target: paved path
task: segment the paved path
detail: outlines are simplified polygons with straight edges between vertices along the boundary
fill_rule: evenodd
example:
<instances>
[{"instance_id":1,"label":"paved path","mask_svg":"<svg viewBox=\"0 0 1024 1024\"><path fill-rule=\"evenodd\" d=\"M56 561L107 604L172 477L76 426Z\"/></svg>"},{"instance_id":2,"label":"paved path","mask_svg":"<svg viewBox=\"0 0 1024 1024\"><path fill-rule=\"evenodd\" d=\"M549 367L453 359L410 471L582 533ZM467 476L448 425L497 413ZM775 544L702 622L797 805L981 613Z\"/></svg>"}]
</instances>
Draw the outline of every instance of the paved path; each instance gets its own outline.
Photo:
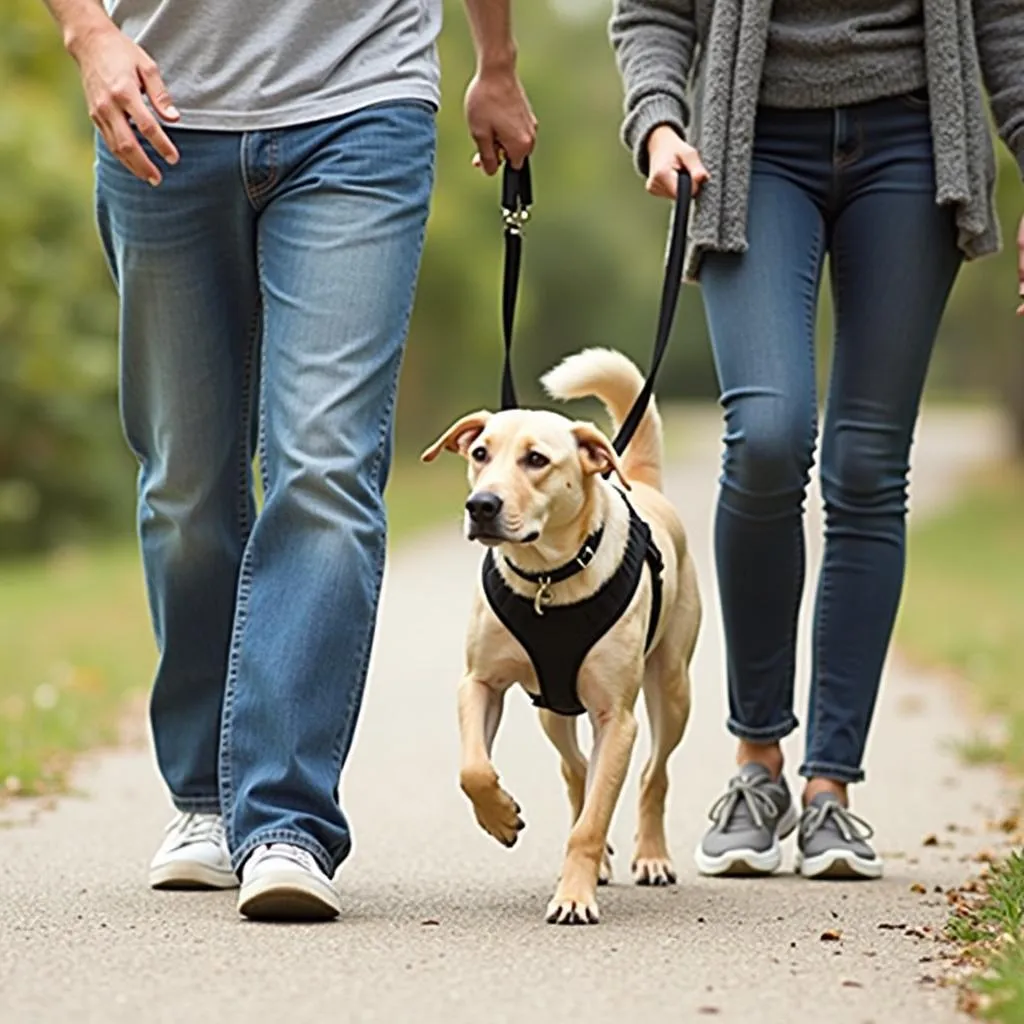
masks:
<instances>
[{"instance_id":1,"label":"paved path","mask_svg":"<svg viewBox=\"0 0 1024 1024\"><path fill-rule=\"evenodd\" d=\"M686 738L673 763L669 833L682 878L673 890L638 890L627 883L638 755L615 825L618 884L602 892L602 923L598 928L558 929L542 924L566 832L566 809L554 753L543 740L524 697L513 697L498 743L497 763L529 822L519 847L506 852L479 831L456 785L456 727L453 701L468 594L480 553L462 542L454 525L404 550L392 561L372 682L344 792L356 833L356 851L343 874L345 918L335 925L277 927L248 924L235 916L233 894L157 894L144 887L144 869L167 818L167 806L144 748L97 758L81 772L82 799L67 799L32 825L0 830L0 1019L4 1024L214 1021L253 1024L266 1020L446 1024L712 1020L768 1024L814 1019L837 1024L944 1024L958 1020L952 992L924 979L938 975L938 945L924 929L941 930L946 907L934 887L956 885L972 869L962 858L991 841L983 827L1003 799L996 776L960 767L948 744L972 729L943 685L891 666L868 758L869 784L856 793L856 807L876 825L879 848L890 856L886 881L868 885L803 882L787 872L765 882L698 879L690 859L711 801L731 768L731 745L723 731L721 645L708 551L717 454L713 427L706 418L692 424L691 456L673 470L669 489L689 525L708 612L695 666L695 708ZM920 512L947 495L959 469L992 449L998 438L984 419L926 416L918 453L915 506ZM791 767L800 761L798 739L787 746ZM974 835L947 831L948 824L971 827ZM820 940L829 929L842 933L838 942ZM937 834L940 846L922 846L927 834Z\"/></svg>"}]
</instances>

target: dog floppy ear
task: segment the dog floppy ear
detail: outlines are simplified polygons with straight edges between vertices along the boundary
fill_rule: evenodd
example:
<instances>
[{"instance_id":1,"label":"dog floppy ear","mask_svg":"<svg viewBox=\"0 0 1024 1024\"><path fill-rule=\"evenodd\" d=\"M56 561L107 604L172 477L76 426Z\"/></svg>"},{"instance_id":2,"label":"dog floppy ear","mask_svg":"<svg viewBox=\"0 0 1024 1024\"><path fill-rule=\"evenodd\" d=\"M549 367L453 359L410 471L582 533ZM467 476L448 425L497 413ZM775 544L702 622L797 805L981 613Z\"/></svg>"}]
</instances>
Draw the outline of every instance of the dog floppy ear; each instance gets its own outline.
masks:
<instances>
[{"instance_id":1,"label":"dog floppy ear","mask_svg":"<svg viewBox=\"0 0 1024 1024\"><path fill-rule=\"evenodd\" d=\"M624 475L618 456L607 437L591 423L579 422L573 425L572 432L577 441L579 456L584 472L588 475L613 472L628 491L630 486Z\"/></svg>"},{"instance_id":2,"label":"dog floppy ear","mask_svg":"<svg viewBox=\"0 0 1024 1024\"><path fill-rule=\"evenodd\" d=\"M423 462L431 462L444 450L465 456L469 447L483 431L492 414L485 410L465 416L454 424L432 445L422 453L421 458Z\"/></svg>"}]
</instances>

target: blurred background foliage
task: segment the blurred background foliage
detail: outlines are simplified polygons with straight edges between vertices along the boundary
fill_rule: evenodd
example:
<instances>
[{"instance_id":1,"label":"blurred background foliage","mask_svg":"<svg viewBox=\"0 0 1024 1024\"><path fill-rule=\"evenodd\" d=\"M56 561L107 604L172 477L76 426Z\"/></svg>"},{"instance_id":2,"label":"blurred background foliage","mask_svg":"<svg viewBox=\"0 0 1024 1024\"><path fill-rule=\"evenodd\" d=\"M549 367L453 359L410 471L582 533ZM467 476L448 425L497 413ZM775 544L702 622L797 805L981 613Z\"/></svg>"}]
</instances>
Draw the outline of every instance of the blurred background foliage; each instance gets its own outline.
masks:
<instances>
[{"instance_id":1,"label":"blurred background foliage","mask_svg":"<svg viewBox=\"0 0 1024 1024\"><path fill-rule=\"evenodd\" d=\"M73 67L40 0L7 0L0 42L0 414L0 558L130 526L133 506L132 464L120 439L116 395L115 297L95 234L92 201L92 136ZM541 124L534 169L536 205L528 239L517 335L517 376L524 399L537 399L536 377L562 355L585 345L616 345L646 365L660 287L661 264L669 207L646 196L617 138L622 94L605 34L610 3L597 0L516 4L521 73ZM445 96L440 122L438 181L402 388L398 439L400 451L417 451L459 411L496 402L500 347L498 311L501 249L498 185L474 171L462 113L462 91L473 69L472 49L459 0L451 0L442 44ZM1014 314L1016 254L1011 245L1000 257L966 268L943 329L930 395L967 401L997 400L1011 407L1024 443L1024 340ZM660 387L662 398L712 398L716 391L698 290L686 288ZM1001 150L1000 206L1007 240L1012 242L1024 203L1016 167Z\"/></svg>"}]
</instances>

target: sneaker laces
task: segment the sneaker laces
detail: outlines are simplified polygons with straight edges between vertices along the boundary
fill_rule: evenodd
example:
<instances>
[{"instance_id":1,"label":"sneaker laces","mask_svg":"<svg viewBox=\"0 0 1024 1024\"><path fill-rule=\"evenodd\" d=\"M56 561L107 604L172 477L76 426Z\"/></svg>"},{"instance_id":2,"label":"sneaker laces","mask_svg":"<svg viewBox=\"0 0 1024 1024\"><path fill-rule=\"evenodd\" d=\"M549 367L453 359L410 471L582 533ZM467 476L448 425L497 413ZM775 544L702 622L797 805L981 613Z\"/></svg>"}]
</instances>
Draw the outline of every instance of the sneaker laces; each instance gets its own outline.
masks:
<instances>
[{"instance_id":1,"label":"sneaker laces","mask_svg":"<svg viewBox=\"0 0 1024 1024\"><path fill-rule=\"evenodd\" d=\"M864 820L835 800L828 801L809 807L805 813L800 826L801 836L805 840L821 829L830 818L846 843L858 841L865 842L874 836L873 828Z\"/></svg>"},{"instance_id":2,"label":"sneaker laces","mask_svg":"<svg viewBox=\"0 0 1024 1024\"><path fill-rule=\"evenodd\" d=\"M733 817L740 802L744 802L757 828L765 828L768 822L774 822L779 816L778 806L763 790L765 779L750 780L742 776L737 776L730 780L727 791L715 801L709 811L709 819L724 828Z\"/></svg>"},{"instance_id":3,"label":"sneaker laces","mask_svg":"<svg viewBox=\"0 0 1024 1024\"><path fill-rule=\"evenodd\" d=\"M259 848L254 854L252 860L253 864L272 857L288 860L310 872L319 875L324 874L313 855L305 849L286 843L275 843Z\"/></svg>"},{"instance_id":4,"label":"sneaker laces","mask_svg":"<svg viewBox=\"0 0 1024 1024\"><path fill-rule=\"evenodd\" d=\"M225 843L225 833L221 815L195 812L180 812L166 829L167 833L176 833L181 845L207 841L217 845Z\"/></svg>"}]
</instances>

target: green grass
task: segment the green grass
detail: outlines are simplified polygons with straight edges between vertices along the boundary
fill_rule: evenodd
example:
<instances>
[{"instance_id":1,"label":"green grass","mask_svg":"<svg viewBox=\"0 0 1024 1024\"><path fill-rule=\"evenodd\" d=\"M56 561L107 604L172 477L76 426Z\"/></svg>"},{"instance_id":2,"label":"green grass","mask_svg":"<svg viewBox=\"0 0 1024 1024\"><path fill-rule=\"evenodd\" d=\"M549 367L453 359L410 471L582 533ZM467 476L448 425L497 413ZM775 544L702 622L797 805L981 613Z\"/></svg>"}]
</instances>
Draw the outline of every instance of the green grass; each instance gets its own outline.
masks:
<instances>
[{"instance_id":1,"label":"green grass","mask_svg":"<svg viewBox=\"0 0 1024 1024\"><path fill-rule=\"evenodd\" d=\"M49 793L63 790L74 753L117 741L126 703L136 696L141 700L148 690L155 656L135 542L127 541L59 553L44 559L0 564L0 796ZM393 541L401 543L421 529L449 518L456 522L464 488L464 464L453 457L427 467L410 459L397 462L388 495Z\"/></svg>"},{"instance_id":2,"label":"green grass","mask_svg":"<svg viewBox=\"0 0 1024 1024\"><path fill-rule=\"evenodd\" d=\"M947 927L947 934L963 948L965 960L976 968L976 972L963 988L961 1007L984 1019L1006 1024L1024 1024L1024 857L1016 852L995 867L976 895L961 894L957 899Z\"/></svg>"},{"instance_id":3,"label":"green grass","mask_svg":"<svg viewBox=\"0 0 1024 1024\"><path fill-rule=\"evenodd\" d=\"M1024 771L1024 469L1000 467L963 484L962 496L948 511L914 529L910 545L908 583L896 638L903 651L919 662L955 671L983 711L997 715L1004 724L1005 741L998 743L979 735L962 744L959 751L966 763L999 763L1020 774ZM956 900L947 931L977 970L962 990L962 1008L1000 1024L1024 1024L1024 859L1016 853L994 868L977 893Z\"/></svg>"},{"instance_id":4,"label":"green grass","mask_svg":"<svg viewBox=\"0 0 1024 1024\"><path fill-rule=\"evenodd\" d=\"M999 715L1006 724L1007 742L998 749L1000 757L1013 769L1024 773L1024 469L1003 467L964 483L961 497L948 511L914 529L910 539L907 587L896 638L903 651L921 663L951 669L967 683L983 710ZM990 742L970 743L970 752L989 762L995 756Z\"/></svg>"}]
</instances>

